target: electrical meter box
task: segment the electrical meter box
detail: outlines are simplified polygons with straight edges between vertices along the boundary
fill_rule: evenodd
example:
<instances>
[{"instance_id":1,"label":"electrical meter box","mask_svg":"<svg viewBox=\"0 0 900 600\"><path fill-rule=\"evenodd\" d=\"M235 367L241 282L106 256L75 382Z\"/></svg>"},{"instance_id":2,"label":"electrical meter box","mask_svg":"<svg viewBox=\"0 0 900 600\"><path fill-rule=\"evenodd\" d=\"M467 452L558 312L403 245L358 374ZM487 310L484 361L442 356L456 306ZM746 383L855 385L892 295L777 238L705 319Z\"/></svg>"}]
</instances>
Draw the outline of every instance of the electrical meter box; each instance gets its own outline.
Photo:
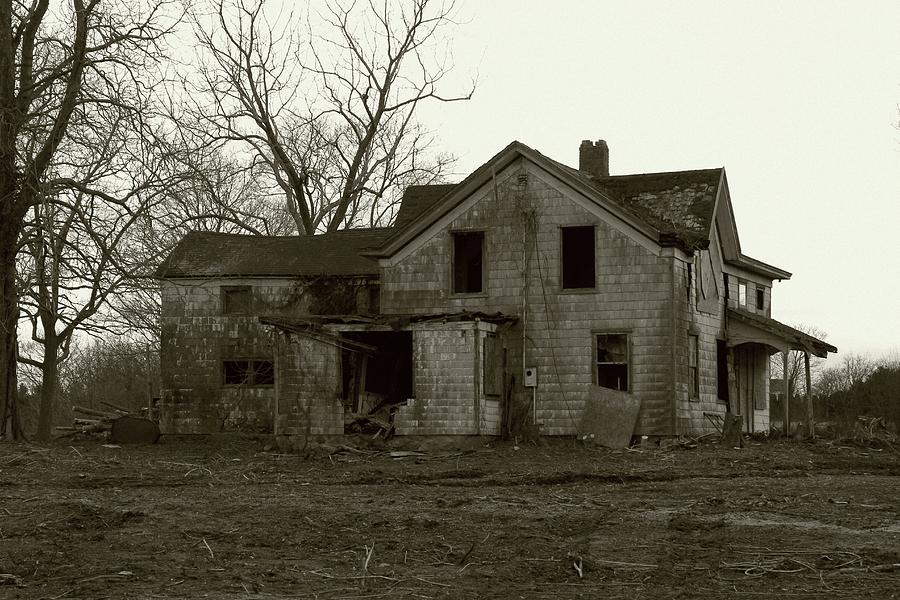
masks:
<instances>
[{"instance_id":1,"label":"electrical meter box","mask_svg":"<svg viewBox=\"0 0 900 600\"><path fill-rule=\"evenodd\" d=\"M526 367L524 373L524 387L537 387L537 367Z\"/></svg>"}]
</instances>

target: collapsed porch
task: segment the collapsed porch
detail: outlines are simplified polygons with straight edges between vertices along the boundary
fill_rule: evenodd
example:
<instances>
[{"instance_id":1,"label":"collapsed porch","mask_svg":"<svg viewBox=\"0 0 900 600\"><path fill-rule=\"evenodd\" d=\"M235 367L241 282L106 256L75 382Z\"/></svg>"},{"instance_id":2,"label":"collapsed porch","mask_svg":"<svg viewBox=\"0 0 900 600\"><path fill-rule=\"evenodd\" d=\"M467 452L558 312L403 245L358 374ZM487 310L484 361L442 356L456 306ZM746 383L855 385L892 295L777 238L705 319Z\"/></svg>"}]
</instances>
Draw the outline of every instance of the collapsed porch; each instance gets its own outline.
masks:
<instances>
[{"instance_id":1,"label":"collapsed porch","mask_svg":"<svg viewBox=\"0 0 900 600\"><path fill-rule=\"evenodd\" d=\"M342 434L356 422L370 421L401 435L498 435L500 431L502 387L501 344L497 342L504 325L517 321L516 316L465 311L450 313L369 317L356 315L288 317L260 317L260 322L273 328L276 354L275 434Z\"/></svg>"}]
</instances>

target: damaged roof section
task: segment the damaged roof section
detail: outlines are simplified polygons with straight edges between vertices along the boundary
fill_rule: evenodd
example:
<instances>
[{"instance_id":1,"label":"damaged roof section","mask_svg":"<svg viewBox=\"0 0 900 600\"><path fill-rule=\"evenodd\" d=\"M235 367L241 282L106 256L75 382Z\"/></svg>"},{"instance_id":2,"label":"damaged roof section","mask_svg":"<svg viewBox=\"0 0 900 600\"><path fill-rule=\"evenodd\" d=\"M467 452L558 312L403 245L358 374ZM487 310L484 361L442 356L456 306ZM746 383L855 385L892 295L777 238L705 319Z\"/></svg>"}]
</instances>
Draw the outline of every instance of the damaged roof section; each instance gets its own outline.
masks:
<instances>
[{"instance_id":1,"label":"damaged roof section","mask_svg":"<svg viewBox=\"0 0 900 600\"><path fill-rule=\"evenodd\" d=\"M722 177L722 169L713 169L601 177L588 177L593 185L622 206L634 212L661 234L661 241L676 240L692 248L705 248L709 242L719 185Z\"/></svg>"},{"instance_id":2,"label":"damaged roof section","mask_svg":"<svg viewBox=\"0 0 900 600\"><path fill-rule=\"evenodd\" d=\"M349 229L313 236L269 236L200 232L190 232L182 239L156 273L157 277L176 278L180 277L265 276L315 276L322 275L337 276L376 275L379 271L377 262L361 255L363 251L377 246L383 242L392 230L388 228Z\"/></svg>"},{"instance_id":3,"label":"damaged roof section","mask_svg":"<svg viewBox=\"0 0 900 600\"><path fill-rule=\"evenodd\" d=\"M260 316L259 320L262 324L274 326L289 331L299 331L311 327L317 327L327 325L361 325L384 326L399 330L413 323L441 323L475 321L481 321L498 324L517 321L518 317L514 315L508 315L500 312L488 313L477 311L462 311L426 314L413 314L401 315L397 314L368 316L360 315L306 315L299 317Z\"/></svg>"}]
</instances>

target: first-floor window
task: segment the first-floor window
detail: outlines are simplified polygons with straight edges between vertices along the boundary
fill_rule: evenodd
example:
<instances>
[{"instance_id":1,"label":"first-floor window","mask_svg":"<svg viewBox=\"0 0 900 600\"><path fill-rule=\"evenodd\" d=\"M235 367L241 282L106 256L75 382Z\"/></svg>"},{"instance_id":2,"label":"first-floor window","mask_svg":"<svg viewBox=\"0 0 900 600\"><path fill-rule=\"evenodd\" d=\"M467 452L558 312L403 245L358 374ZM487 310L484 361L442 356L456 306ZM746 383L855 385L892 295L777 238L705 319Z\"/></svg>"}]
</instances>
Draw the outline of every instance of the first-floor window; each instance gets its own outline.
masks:
<instances>
[{"instance_id":1,"label":"first-floor window","mask_svg":"<svg viewBox=\"0 0 900 600\"><path fill-rule=\"evenodd\" d=\"M273 362L270 360L223 360L223 384L228 385L261 386L275 385L275 371Z\"/></svg>"},{"instance_id":2,"label":"first-floor window","mask_svg":"<svg viewBox=\"0 0 900 600\"><path fill-rule=\"evenodd\" d=\"M612 389L625 391L629 391L629 365L628 338L627 334L595 334L596 382L599 386Z\"/></svg>"},{"instance_id":3,"label":"first-floor window","mask_svg":"<svg viewBox=\"0 0 900 600\"><path fill-rule=\"evenodd\" d=\"M699 379L699 336L692 334L688 336L689 344L689 379L690 399L696 400L700 398Z\"/></svg>"}]
</instances>

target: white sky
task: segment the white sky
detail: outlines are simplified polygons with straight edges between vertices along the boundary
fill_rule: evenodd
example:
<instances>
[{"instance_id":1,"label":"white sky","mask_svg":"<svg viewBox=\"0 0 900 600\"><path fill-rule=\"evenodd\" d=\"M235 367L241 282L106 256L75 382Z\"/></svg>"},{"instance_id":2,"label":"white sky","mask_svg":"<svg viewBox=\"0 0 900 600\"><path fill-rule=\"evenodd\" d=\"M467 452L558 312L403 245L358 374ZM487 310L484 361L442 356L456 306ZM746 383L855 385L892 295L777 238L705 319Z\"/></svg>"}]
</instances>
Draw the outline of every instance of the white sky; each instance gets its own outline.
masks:
<instances>
[{"instance_id":1,"label":"white sky","mask_svg":"<svg viewBox=\"0 0 900 600\"><path fill-rule=\"evenodd\" d=\"M803 323L821 327L840 351L877 355L900 348L900 248L895 232L900 226L900 133L896 127L900 100L900 1L700 2L461 0L461 15L468 21L454 33L455 74L461 85L477 71L478 87L472 101L421 108L420 117L438 136L439 148L459 156L458 171L464 177L515 138L563 163L575 166L581 139L609 141L611 174L725 167L744 253L793 272L792 280L774 284L773 317L790 324Z\"/></svg>"}]
</instances>

